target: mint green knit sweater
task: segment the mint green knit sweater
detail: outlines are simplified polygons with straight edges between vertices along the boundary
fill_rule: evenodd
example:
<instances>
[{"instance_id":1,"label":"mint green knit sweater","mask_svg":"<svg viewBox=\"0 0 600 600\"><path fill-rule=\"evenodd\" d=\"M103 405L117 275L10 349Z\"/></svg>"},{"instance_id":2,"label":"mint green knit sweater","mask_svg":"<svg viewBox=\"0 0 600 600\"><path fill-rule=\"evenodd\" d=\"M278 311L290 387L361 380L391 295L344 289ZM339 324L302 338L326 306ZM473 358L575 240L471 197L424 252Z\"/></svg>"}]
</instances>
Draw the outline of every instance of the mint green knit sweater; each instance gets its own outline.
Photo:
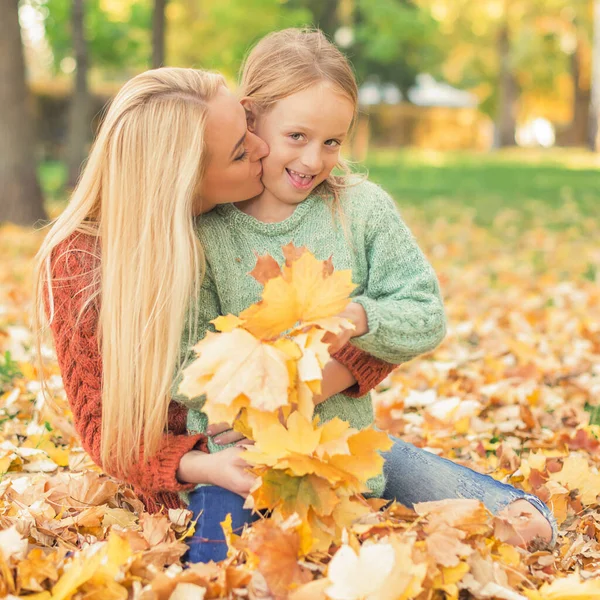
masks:
<instances>
[{"instance_id":1,"label":"mint green knit sweater","mask_svg":"<svg viewBox=\"0 0 600 600\"><path fill-rule=\"evenodd\" d=\"M207 271L198 302L200 311L198 339L203 338L207 330L214 330L209 320L231 313L236 315L261 298L262 286L249 275L256 263L256 255L271 254L281 265L284 261L281 247L292 241L297 247L306 246L320 261L332 256L335 270L351 269L353 282L357 285L351 298L363 306L368 318L369 333L351 340L354 345L376 357L391 363L403 363L436 347L445 336L445 317L437 277L398 212L394 202L381 188L371 182L362 182L343 191L341 203L346 223L345 228L333 220L330 203L314 193L298 206L290 217L280 223L264 223L242 212L231 204L217 206L211 213L199 217L198 234L206 253ZM375 422L370 394L357 399L337 394L316 407L315 413L323 423L337 416L358 430ZM189 407L188 430L193 433L206 431L207 417L201 410L205 397L190 399L174 393L174 397ZM385 479L381 476L368 481L373 495L381 496ZM186 365L195 358L192 350L183 345ZM209 450L214 453L228 446L217 446L209 437ZM189 339L187 329L182 339Z\"/></svg>"}]
</instances>

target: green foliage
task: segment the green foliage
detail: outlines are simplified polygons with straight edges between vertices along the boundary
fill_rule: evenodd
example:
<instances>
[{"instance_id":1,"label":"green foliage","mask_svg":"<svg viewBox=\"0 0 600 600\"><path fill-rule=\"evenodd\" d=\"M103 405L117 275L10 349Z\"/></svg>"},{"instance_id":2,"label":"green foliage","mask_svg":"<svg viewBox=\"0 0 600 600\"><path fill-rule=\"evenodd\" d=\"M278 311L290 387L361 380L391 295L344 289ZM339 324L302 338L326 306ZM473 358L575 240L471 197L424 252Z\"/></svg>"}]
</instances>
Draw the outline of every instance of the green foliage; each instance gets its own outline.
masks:
<instances>
[{"instance_id":1,"label":"green foliage","mask_svg":"<svg viewBox=\"0 0 600 600\"><path fill-rule=\"evenodd\" d=\"M590 413L590 425L600 425L600 405L591 405L586 403L585 410Z\"/></svg>"},{"instance_id":2,"label":"green foliage","mask_svg":"<svg viewBox=\"0 0 600 600\"><path fill-rule=\"evenodd\" d=\"M445 59L433 73L462 88L478 88L482 101L480 108L493 117L497 111L499 71L500 67L498 40L500 29L505 23L508 28L510 43L510 65L522 95L541 96L550 102L559 102L565 98L564 78L571 74L571 55L576 41L589 48L591 36L591 23L588 0L520 0L485 2L470 0L415 0L423 9L431 12L440 22L439 34L429 41L444 51Z\"/></svg>"},{"instance_id":3,"label":"green foliage","mask_svg":"<svg viewBox=\"0 0 600 600\"><path fill-rule=\"evenodd\" d=\"M98 68L117 74L133 70L148 68L151 54L150 41L150 34L152 11L152 0L136 1L128 0L119 2L118 10L108 11L101 0L87 0L84 4L85 33L88 44L91 67ZM58 72L64 58L72 56L71 11L71 0L29 0L32 5L36 7L44 19L46 34L53 56L54 68Z\"/></svg>"},{"instance_id":4,"label":"green foliage","mask_svg":"<svg viewBox=\"0 0 600 600\"><path fill-rule=\"evenodd\" d=\"M432 42L438 32L438 24L427 11L422 10L409 0L380 0L376 2L369 0L357 0L355 13L356 23L356 43L350 50L349 54L355 66L359 79L364 80L375 77L381 81L395 83L405 95L419 73L430 71L442 58L443 51Z\"/></svg>"},{"instance_id":5,"label":"green foliage","mask_svg":"<svg viewBox=\"0 0 600 600\"><path fill-rule=\"evenodd\" d=\"M311 12L302 7L282 7L281 3L270 0L221 0L217 2L192 0L171 0L167 6L167 56L169 64L183 66L219 70L233 80L237 77L239 67L250 46L269 32L287 27L304 26L311 23L312 17Z\"/></svg>"},{"instance_id":6,"label":"green foliage","mask_svg":"<svg viewBox=\"0 0 600 600\"><path fill-rule=\"evenodd\" d=\"M434 44L434 38L438 32L438 24L431 16L428 10L423 9L411 0L332 0L325 2L318 0L290 0L285 6L297 6L305 8L312 14L312 23L322 29L333 40L336 32L342 26L351 27L354 39L350 46L342 49L351 60L360 83L368 79L376 79L383 83L394 83L405 92L413 84L418 73L430 70L442 59L443 50ZM345 11L346 15L342 19L339 15Z\"/></svg>"},{"instance_id":7,"label":"green foliage","mask_svg":"<svg viewBox=\"0 0 600 600\"><path fill-rule=\"evenodd\" d=\"M17 363L11 358L11 354L7 351L4 355L0 355L0 393L2 393L9 389L14 379L22 376L22 374Z\"/></svg>"},{"instance_id":8,"label":"green foliage","mask_svg":"<svg viewBox=\"0 0 600 600\"><path fill-rule=\"evenodd\" d=\"M39 165L38 171L38 175L45 199L56 199L62 197L67 180L67 171L66 166L63 162L57 161L48 161Z\"/></svg>"}]
</instances>

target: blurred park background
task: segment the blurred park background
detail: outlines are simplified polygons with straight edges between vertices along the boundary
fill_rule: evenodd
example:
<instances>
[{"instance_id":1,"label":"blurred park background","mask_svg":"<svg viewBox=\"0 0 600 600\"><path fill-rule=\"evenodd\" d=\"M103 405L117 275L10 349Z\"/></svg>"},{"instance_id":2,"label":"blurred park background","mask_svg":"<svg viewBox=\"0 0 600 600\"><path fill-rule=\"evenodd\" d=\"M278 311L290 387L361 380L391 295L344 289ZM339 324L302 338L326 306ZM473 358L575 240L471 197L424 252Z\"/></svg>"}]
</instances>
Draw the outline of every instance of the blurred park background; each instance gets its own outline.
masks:
<instances>
[{"instance_id":1,"label":"blurred park background","mask_svg":"<svg viewBox=\"0 0 600 600\"><path fill-rule=\"evenodd\" d=\"M234 88L239 67L248 48L265 33L288 26L319 26L352 60L360 85L361 117L345 154L367 166L371 178L386 187L402 205L413 205L433 212L471 210L480 222L492 221L503 208L535 213L546 209L564 217L564 206L573 207L585 215L594 215L600 206L598 115L600 107L600 0L21 0L0 0L0 220L29 225L59 212L79 174L104 108L125 80L147 68L165 65L219 69Z\"/></svg>"}]
</instances>

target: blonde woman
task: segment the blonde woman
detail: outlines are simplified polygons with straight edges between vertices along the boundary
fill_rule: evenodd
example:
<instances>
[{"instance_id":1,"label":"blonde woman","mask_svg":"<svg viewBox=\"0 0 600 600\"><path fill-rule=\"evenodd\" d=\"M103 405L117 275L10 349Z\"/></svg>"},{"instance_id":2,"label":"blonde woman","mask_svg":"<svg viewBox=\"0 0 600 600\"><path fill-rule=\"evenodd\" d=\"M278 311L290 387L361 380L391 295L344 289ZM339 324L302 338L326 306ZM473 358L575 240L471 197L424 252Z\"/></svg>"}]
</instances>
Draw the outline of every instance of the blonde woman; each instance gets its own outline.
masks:
<instances>
[{"instance_id":1,"label":"blonde woman","mask_svg":"<svg viewBox=\"0 0 600 600\"><path fill-rule=\"evenodd\" d=\"M221 75L190 69L164 68L143 73L125 84L109 107L80 180L66 209L52 226L37 256L36 319L38 333L46 321L50 323L66 393L83 447L106 472L133 485L150 511L182 506L180 495L202 483L218 490L217 503L221 509L233 497L246 496L254 481L241 457L241 448L235 445L217 453L208 453L208 435L216 445L244 444L239 435L216 425L194 436L186 433L186 408L172 401L171 390L180 373L186 349L197 338L198 300L205 271L204 254L195 230L203 221L195 218L219 204L244 201L263 192L261 159L268 155L268 145L247 129L245 111L225 85ZM348 392L360 397L390 372L392 366L348 345L335 354L324 379L324 398L353 386ZM204 508L198 531L218 525L208 506Z\"/></svg>"}]
</instances>

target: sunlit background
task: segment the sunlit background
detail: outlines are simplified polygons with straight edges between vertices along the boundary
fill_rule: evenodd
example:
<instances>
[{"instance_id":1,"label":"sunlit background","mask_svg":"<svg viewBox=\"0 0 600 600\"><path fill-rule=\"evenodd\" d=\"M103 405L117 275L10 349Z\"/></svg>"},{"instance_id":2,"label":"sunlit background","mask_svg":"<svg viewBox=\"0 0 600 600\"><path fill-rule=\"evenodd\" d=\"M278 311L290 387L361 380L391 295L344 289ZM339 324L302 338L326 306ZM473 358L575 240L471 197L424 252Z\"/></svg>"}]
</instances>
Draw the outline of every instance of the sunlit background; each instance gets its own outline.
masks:
<instances>
[{"instance_id":1,"label":"sunlit background","mask_svg":"<svg viewBox=\"0 0 600 600\"><path fill-rule=\"evenodd\" d=\"M360 84L361 115L353 138L344 150L347 156L369 168L372 178L389 188L399 202L425 204L451 198L481 209L483 218L506 204L521 206L525 200L543 198L554 208L568 197L589 211L598 205L598 156L590 152L596 149L600 51L600 0L156 0L23 0L18 6L26 82L21 99L16 93L1 102L23 103L24 119L0 118L0 134L17 128L19 143L24 143L20 131L32 126L30 149L18 161L33 161L47 211L56 212L76 180L104 106L128 77L153 66L166 65L208 68L222 71L234 88L240 64L249 47L264 34L287 26L319 26L350 57ZM41 203L30 183L16 188L30 190L16 198L5 190L16 189L14 183L1 183L0 219L28 223L41 211L22 209L24 204ZM19 25L6 13L0 26L1 48L9 50L6 36ZM0 177L15 179L15 169L26 172L13 163L12 169L0 169ZM19 89L18 73L1 85Z\"/></svg>"}]
</instances>

